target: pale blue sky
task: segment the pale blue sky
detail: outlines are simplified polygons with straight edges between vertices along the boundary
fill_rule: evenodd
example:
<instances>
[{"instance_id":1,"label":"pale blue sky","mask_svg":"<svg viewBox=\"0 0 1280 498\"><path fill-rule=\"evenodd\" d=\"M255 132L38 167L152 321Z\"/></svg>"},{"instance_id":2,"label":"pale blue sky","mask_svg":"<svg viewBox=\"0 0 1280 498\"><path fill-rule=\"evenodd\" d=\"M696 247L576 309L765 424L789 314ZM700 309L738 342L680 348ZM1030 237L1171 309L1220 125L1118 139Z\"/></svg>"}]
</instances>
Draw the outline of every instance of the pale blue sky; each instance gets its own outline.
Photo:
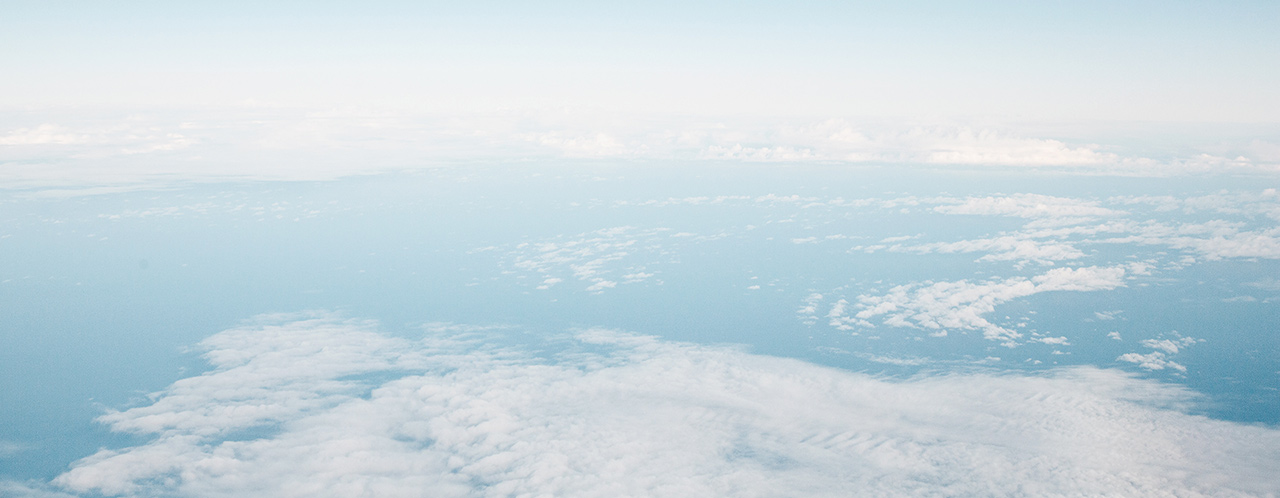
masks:
<instances>
[{"instance_id":1,"label":"pale blue sky","mask_svg":"<svg viewBox=\"0 0 1280 498\"><path fill-rule=\"evenodd\" d=\"M383 2L379 3L251 2L9 2L0 7L0 72L9 75L0 84L0 108L63 105L140 109L262 104L309 108L344 106L435 111L574 108L671 114L786 116L989 117L1043 121L1275 122L1280 113L1280 36L1274 28L1280 17L1280 4L1269 2L846 2L647 2L643 4L475 2Z\"/></svg>"}]
</instances>

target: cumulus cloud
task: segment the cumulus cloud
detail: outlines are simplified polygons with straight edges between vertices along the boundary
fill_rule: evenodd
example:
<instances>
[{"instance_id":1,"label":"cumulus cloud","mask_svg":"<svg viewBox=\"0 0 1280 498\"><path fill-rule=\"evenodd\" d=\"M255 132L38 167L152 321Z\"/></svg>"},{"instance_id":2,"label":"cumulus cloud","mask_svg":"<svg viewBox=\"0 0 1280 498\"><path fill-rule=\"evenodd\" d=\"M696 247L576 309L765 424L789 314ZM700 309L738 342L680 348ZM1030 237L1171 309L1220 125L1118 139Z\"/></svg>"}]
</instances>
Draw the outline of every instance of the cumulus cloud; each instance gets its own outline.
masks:
<instances>
[{"instance_id":1,"label":"cumulus cloud","mask_svg":"<svg viewBox=\"0 0 1280 498\"><path fill-rule=\"evenodd\" d=\"M420 341L379 335L370 324L314 315L303 319L275 317L212 336L201 344L214 370L155 393L150 404L104 415L101 420L114 430L138 433L151 440L137 446L101 451L78 462L53 482L67 491L116 495L219 496L756 496L1084 495L1181 496L1268 494L1280 490L1274 478L1280 471L1280 431L1185 414L1194 395L1181 388L1090 367L1055 370L1042 375L944 374L892 380L725 348L698 346L603 330L580 331L551 355L495 346L472 335L432 334Z\"/></svg>"},{"instance_id":2,"label":"cumulus cloud","mask_svg":"<svg viewBox=\"0 0 1280 498\"><path fill-rule=\"evenodd\" d=\"M1197 343L1196 339L1188 337L1184 337L1176 340L1162 339L1148 339L1141 341L1141 344L1147 347L1165 352L1169 354L1175 354L1179 352L1180 348Z\"/></svg>"},{"instance_id":3,"label":"cumulus cloud","mask_svg":"<svg viewBox=\"0 0 1280 498\"><path fill-rule=\"evenodd\" d=\"M1133 363L1146 370L1160 370L1169 369L1183 372L1187 370L1185 366L1174 361L1170 357L1177 354L1186 347L1204 341L1190 337L1184 337L1173 331L1174 339L1147 339L1140 341L1142 345L1153 350L1148 354L1132 353L1127 353L1118 357L1117 361Z\"/></svg>"},{"instance_id":4,"label":"cumulus cloud","mask_svg":"<svg viewBox=\"0 0 1280 498\"><path fill-rule=\"evenodd\" d=\"M1154 351L1147 354L1131 353L1127 353L1117 358L1117 360L1136 364L1140 367L1149 370L1163 370L1167 368L1184 372L1186 371L1186 367L1169 359L1166 353L1159 351Z\"/></svg>"},{"instance_id":5,"label":"cumulus cloud","mask_svg":"<svg viewBox=\"0 0 1280 498\"><path fill-rule=\"evenodd\" d=\"M981 330L985 338L1000 341L1007 346L1015 346L1022 333L991 323L983 315L990 313L1001 303L1043 292L1108 290L1124 286L1125 266L1106 267L1057 268L1031 278L1019 277L981 282L958 281L948 282L930 282L897 286L884 295L862 295L857 298L861 309L854 316L864 321L881 316L883 323L894 326L931 329L941 334L948 330Z\"/></svg>"}]
</instances>

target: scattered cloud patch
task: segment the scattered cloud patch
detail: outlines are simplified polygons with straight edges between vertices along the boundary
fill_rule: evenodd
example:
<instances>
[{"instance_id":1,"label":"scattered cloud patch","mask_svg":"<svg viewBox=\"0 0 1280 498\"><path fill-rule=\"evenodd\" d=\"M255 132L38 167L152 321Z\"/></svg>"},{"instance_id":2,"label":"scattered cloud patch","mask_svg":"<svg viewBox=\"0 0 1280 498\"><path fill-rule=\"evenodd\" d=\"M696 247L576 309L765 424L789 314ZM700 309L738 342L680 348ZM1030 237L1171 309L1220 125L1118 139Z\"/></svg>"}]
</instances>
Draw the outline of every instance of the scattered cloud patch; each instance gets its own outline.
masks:
<instances>
[{"instance_id":1,"label":"scattered cloud patch","mask_svg":"<svg viewBox=\"0 0 1280 498\"><path fill-rule=\"evenodd\" d=\"M1114 320L1124 311L1120 310L1112 310L1110 311L1099 311L1094 313L1095 317L1099 320L1107 321Z\"/></svg>"},{"instance_id":2,"label":"scattered cloud patch","mask_svg":"<svg viewBox=\"0 0 1280 498\"><path fill-rule=\"evenodd\" d=\"M571 236L564 236L533 242L524 242L509 248L505 264L514 271L532 275L541 280L536 289L545 290L570 278L585 283L584 290L595 293L616 287L620 282L625 284L645 282L657 273L639 270L647 265L662 263L663 241L670 239L667 228L644 229L628 226L608 228ZM625 261L633 261L641 259L641 264L617 268ZM618 277L612 276L627 271Z\"/></svg>"},{"instance_id":3,"label":"scattered cloud patch","mask_svg":"<svg viewBox=\"0 0 1280 498\"><path fill-rule=\"evenodd\" d=\"M1176 340L1162 339L1148 339L1141 341L1141 345L1154 349L1162 351L1169 354L1175 354L1179 352L1180 348L1195 344L1197 339L1186 337L1182 337Z\"/></svg>"},{"instance_id":4,"label":"scattered cloud patch","mask_svg":"<svg viewBox=\"0 0 1280 498\"><path fill-rule=\"evenodd\" d=\"M1164 370L1166 368L1182 372L1186 372L1186 367L1169 359L1166 353L1159 351L1155 351L1147 354L1129 353L1121 355L1117 360L1136 364L1140 367L1149 370Z\"/></svg>"},{"instance_id":5,"label":"scattered cloud patch","mask_svg":"<svg viewBox=\"0 0 1280 498\"><path fill-rule=\"evenodd\" d=\"M599 280L590 285L585 290L589 292L599 293L606 289L608 289L616 287L617 283L613 281L605 280Z\"/></svg>"},{"instance_id":6,"label":"scattered cloud patch","mask_svg":"<svg viewBox=\"0 0 1280 498\"><path fill-rule=\"evenodd\" d=\"M1045 344L1056 345L1070 345L1070 343L1066 337L1060 337L1044 337L1033 339L1033 342L1037 342Z\"/></svg>"},{"instance_id":7,"label":"scattered cloud patch","mask_svg":"<svg viewBox=\"0 0 1280 498\"><path fill-rule=\"evenodd\" d=\"M1186 372L1186 367L1174 361L1170 357L1177 354L1183 349L1204 340L1188 337L1184 337L1174 331L1175 339L1146 339L1139 342L1144 346L1155 351L1146 354L1132 353L1127 353L1117 358L1117 360L1136 364L1140 367L1149 370L1161 370L1168 369Z\"/></svg>"},{"instance_id":8,"label":"scattered cloud patch","mask_svg":"<svg viewBox=\"0 0 1280 498\"><path fill-rule=\"evenodd\" d=\"M1017 346L1021 333L992 323L982 316L994 311L996 306L1008 301L1050 291L1085 291L1108 290L1124 286L1125 267L1084 267L1080 268L1057 268L1031 278L1020 277L982 282L957 281L951 282L930 282L897 286L884 295L862 295L858 297L859 311L853 316L865 321L879 316L886 325L930 329L940 333L949 330L980 330L987 339L1000 341L1007 346Z\"/></svg>"}]
</instances>

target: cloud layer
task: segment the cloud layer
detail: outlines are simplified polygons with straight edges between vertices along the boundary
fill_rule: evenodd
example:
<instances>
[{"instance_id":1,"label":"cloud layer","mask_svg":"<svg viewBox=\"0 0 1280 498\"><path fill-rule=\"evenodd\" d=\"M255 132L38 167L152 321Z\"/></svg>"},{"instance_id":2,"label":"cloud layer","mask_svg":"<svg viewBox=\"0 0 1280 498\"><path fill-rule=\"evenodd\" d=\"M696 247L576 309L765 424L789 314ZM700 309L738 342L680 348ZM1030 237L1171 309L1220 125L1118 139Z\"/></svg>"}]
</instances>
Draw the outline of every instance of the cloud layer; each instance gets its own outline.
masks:
<instances>
[{"instance_id":1,"label":"cloud layer","mask_svg":"<svg viewBox=\"0 0 1280 498\"><path fill-rule=\"evenodd\" d=\"M813 119L623 115L583 111L510 111L422 114L371 111L367 109L285 109L249 106L208 111L65 115L62 111L32 112L0 120L0 184L10 188L85 188L128 185L163 186L192 181L259 180L316 180L442 165L553 159L764 162L1036 168L1110 175L1169 175L1232 172L1263 173L1280 171L1280 164L1265 146L1209 153L1164 150L1154 157L1113 144L1069 143L1020 126L943 123L929 125Z\"/></svg>"},{"instance_id":2,"label":"cloud layer","mask_svg":"<svg viewBox=\"0 0 1280 498\"><path fill-rule=\"evenodd\" d=\"M69 491L117 495L244 496L820 496L1019 495L1231 496L1280 492L1280 431L1185 414L1195 397L1183 389L1097 368L1062 369L1040 376L961 372L890 380L720 347L699 346L604 330L589 330L531 347L501 346L498 333L434 326L422 341L380 335L372 323L314 315L269 317L213 336L200 344L214 369L154 394L151 403L101 417L114 430L146 434L152 441L135 447L102 451L76 463L54 483Z\"/></svg>"}]
</instances>

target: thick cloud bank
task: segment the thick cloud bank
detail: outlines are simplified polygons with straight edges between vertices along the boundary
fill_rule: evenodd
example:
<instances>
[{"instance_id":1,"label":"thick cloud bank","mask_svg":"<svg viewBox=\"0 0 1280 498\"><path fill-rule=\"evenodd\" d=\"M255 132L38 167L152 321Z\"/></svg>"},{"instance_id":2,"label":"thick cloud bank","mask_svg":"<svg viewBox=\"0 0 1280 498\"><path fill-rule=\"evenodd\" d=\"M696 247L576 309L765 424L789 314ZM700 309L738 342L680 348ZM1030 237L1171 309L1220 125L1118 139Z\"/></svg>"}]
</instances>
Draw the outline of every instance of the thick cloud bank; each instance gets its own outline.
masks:
<instances>
[{"instance_id":1,"label":"thick cloud bank","mask_svg":"<svg viewBox=\"0 0 1280 498\"><path fill-rule=\"evenodd\" d=\"M236 496L869 496L1107 495L1128 496L1266 495L1280 492L1280 430L1207 419L1182 412L1194 395L1179 388L1143 380L1112 370L1074 367L1039 376L974 373L933 375L899 382L721 347L706 347L596 329L532 346L493 346L521 335L434 326L422 341L383 336L372 324L322 316L276 316L214 335L201 343L214 370L173 384L146 405L104 415L100 420L115 430L151 435L150 443L119 450L104 450L79 462L53 482L67 491L123 495Z\"/></svg>"}]
</instances>

